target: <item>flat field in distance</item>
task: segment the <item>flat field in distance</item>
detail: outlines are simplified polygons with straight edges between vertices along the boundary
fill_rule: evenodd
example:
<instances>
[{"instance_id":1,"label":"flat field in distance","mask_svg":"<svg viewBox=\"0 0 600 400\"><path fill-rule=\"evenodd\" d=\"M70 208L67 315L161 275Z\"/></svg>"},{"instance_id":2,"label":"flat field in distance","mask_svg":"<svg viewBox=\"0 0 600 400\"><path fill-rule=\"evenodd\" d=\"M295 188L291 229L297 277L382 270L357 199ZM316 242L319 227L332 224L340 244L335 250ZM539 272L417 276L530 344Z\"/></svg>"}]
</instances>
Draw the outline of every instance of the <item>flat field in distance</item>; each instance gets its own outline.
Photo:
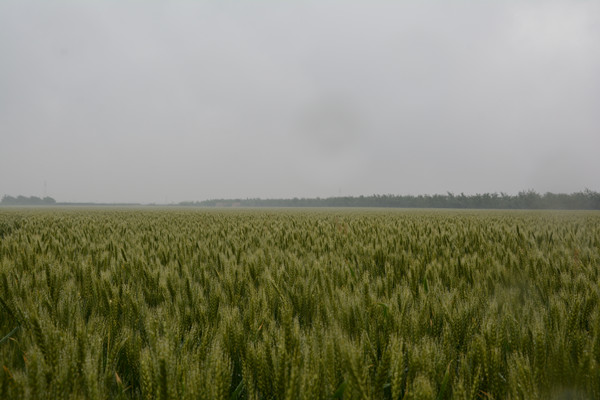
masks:
<instances>
[{"instance_id":1,"label":"flat field in distance","mask_svg":"<svg viewBox=\"0 0 600 400\"><path fill-rule=\"evenodd\" d=\"M499 211L309 210L87 209L5 209L0 212L0 399L54 398L79 399L135 398L154 399L494 399L600 398L600 212Z\"/></svg>"}]
</instances>

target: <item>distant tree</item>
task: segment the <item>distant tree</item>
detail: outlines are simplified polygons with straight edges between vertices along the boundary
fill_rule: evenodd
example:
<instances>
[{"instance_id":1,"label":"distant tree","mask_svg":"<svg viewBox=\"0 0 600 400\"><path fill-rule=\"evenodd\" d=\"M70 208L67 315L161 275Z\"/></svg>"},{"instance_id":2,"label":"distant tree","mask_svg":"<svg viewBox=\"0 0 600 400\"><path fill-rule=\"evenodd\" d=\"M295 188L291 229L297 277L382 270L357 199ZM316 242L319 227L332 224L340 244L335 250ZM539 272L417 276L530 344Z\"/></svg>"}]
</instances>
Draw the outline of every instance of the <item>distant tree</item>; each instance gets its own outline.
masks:
<instances>
[{"instance_id":1,"label":"distant tree","mask_svg":"<svg viewBox=\"0 0 600 400\"><path fill-rule=\"evenodd\" d=\"M1 204L8 205L13 205L17 203L17 199L15 197L7 195L4 195L1 201Z\"/></svg>"},{"instance_id":2,"label":"distant tree","mask_svg":"<svg viewBox=\"0 0 600 400\"><path fill-rule=\"evenodd\" d=\"M5 205L49 205L56 204L56 201L52 198L47 196L42 199L42 198L35 196L28 197L20 195L16 197L5 195L0 202L0 204Z\"/></svg>"},{"instance_id":3,"label":"distant tree","mask_svg":"<svg viewBox=\"0 0 600 400\"><path fill-rule=\"evenodd\" d=\"M389 194L353 197L307 198L277 199L217 199L194 202L182 202L181 205L189 205L205 207L226 206L236 205L248 207L385 207L408 208L437 208L512 209L600 209L600 194L586 189L582 192L569 194L558 194L548 193L541 195L532 190L519 192L515 197L504 193L492 193L476 194L467 196L463 193L457 196L450 192L444 195L411 195L401 196Z\"/></svg>"}]
</instances>

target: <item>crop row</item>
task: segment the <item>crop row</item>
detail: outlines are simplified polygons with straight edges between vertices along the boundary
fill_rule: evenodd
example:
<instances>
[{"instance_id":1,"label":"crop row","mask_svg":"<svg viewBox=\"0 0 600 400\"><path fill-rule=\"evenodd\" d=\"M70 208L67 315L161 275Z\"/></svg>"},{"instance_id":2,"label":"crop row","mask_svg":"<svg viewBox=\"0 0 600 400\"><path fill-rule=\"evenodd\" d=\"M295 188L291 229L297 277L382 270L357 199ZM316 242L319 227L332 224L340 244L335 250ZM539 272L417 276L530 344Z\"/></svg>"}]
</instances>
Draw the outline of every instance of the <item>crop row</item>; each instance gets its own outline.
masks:
<instances>
[{"instance_id":1,"label":"crop row","mask_svg":"<svg viewBox=\"0 0 600 400\"><path fill-rule=\"evenodd\" d=\"M262 211L121 210L5 209L0 211L0 386L0 398L291 399L541 399L559 395L600 399L600 276L600 213L424 211Z\"/></svg>"}]
</instances>

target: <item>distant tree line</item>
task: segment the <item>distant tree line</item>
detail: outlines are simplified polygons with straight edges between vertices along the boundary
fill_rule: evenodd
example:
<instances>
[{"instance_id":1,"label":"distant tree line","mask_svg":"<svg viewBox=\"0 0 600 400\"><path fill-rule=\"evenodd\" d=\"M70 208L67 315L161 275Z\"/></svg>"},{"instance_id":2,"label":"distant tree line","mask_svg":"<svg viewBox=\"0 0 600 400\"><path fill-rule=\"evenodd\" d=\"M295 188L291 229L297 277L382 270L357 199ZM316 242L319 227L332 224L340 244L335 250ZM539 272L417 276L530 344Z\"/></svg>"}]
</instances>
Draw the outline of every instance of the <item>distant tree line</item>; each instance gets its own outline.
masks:
<instances>
[{"instance_id":1,"label":"distant tree line","mask_svg":"<svg viewBox=\"0 0 600 400\"><path fill-rule=\"evenodd\" d=\"M570 194L560 194L550 193L540 194L532 190L520 192L516 195L492 193L469 195L462 194L456 195L452 193L431 195L378 195L351 197L353 196L321 198L265 199L219 199L191 202L182 202L178 205L187 206L216 207L373 207L408 208L448 208L471 209L531 209L600 210L600 193L589 190Z\"/></svg>"},{"instance_id":2,"label":"distant tree line","mask_svg":"<svg viewBox=\"0 0 600 400\"><path fill-rule=\"evenodd\" d=\"M55 198L47 197L42 198L35 196L26 197L21 195L16 197L5 195L0 202L1 205L52 205L56 204Z\"/></svg>"}]
</instances>

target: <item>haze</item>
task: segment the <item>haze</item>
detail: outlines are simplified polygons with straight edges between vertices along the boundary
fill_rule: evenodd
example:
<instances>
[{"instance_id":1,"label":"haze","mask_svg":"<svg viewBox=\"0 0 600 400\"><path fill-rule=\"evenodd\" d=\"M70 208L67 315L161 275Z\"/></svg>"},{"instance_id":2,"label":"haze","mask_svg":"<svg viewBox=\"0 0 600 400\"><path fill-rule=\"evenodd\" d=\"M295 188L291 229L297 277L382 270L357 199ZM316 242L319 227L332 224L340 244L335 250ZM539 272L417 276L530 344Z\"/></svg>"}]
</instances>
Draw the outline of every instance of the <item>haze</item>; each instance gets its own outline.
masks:
<instances>
[{"instance_id":1,"label":"haze","mask_svg":"<svg viewBox=\"0 0 600 400\"><path fill-rule=\"evenodd\" d=\"M163 203L214 198L276 198L350 195L515 192L528 189L560 193L600 188L600 1L474 2L392 1L258 2L27 1L3 0L0 4L0 194L50 196L60 201L74 201Z\"/></svg>"}]
</instances>

